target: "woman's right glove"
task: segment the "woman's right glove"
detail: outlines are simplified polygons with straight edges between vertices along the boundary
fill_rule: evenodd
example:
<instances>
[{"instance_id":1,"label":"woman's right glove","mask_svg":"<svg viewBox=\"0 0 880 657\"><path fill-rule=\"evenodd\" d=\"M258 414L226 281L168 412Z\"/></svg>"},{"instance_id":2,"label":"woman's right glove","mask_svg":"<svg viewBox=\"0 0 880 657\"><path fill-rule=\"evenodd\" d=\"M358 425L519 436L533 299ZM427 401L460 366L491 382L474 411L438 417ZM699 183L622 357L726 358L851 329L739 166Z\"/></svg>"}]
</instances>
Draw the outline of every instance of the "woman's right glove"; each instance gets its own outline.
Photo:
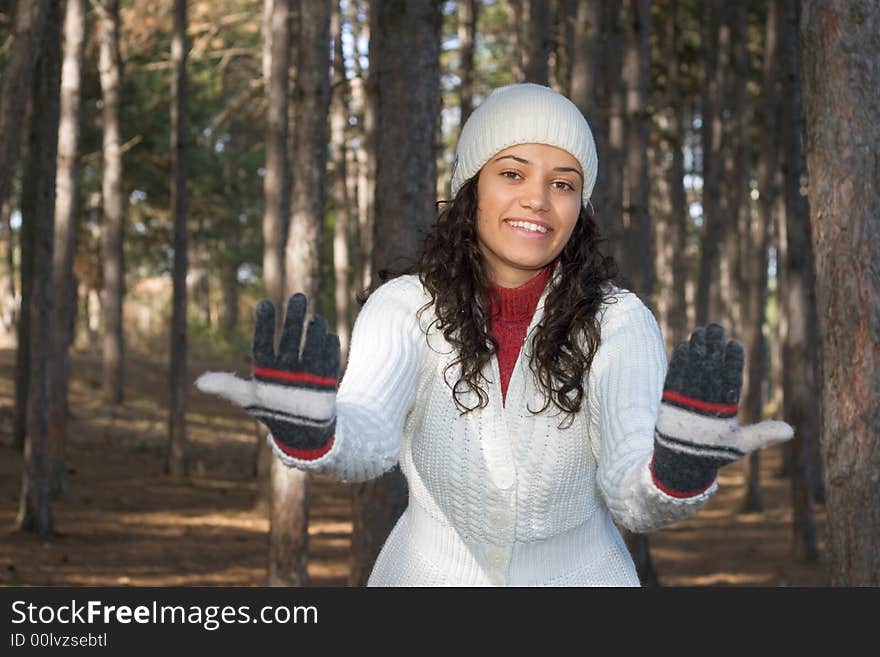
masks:
<instances>
[{"instance_id":1,"label":"woman's right glove","mask_svg":"<svg viewBox=\"0 0 880 657\"><path fill-rule=\"evenodd\" d=\"M669 495L680 498L694 496L709 488L714 481L719 468L753 451L793 438L793 428L785 422L769 420L742 427L737 422L738 402L742 386L744 359L744 349L738 341L725 341L723 328L718 323L694 329L690 341L682 341L674 350L667 373L655 431L655 445L651 470L655 484Z\"/></svg>"},{"instance_id":2,"label":"woman's right glove","mask_svg":"<svg viewBox=\"0 0 880 657\"><path fill-rule=\"evenodd\" d=\"M329 452L333 444L336 423L335 402L340 362L339 337L327 331L326 321L317 314L310 321L301 356L299 351L308 299L298 292L289 299L277 355L274 349L275 309L270 301L263 299L257 304L253 351L253 378L245 380L231 373L205 372L195 382L199 390L227 398L267 426L280 449L289 456L303 460L314 460Z\"/></svg>"}]
</instances>

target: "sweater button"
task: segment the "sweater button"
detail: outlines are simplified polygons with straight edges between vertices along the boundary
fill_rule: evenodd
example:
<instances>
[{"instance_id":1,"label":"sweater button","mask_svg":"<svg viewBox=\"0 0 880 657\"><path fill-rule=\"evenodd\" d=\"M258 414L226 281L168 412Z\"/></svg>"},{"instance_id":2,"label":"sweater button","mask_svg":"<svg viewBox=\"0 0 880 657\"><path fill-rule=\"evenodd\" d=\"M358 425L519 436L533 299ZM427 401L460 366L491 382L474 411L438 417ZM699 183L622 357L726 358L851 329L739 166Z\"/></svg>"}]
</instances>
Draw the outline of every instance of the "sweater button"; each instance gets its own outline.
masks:
<instances>
[{"instance_id":1,"label":"sweater button","mask_svg":"<svg viewBox=\"0 0 880 657\"><path fill-rule=\"evenodd\" d=\"M510 522L508 515L502 511L494 511L490 513L489 520L490 524L493 528L500 529L505 528L509 526Z\"/></svg>"},{"instance_id":2,"label":"sweater button","mask_svg":"<svg viewBox=\"0 0 880 657\"><path fill-rule=\"evenodd\" d=\"M489 548L488 553L488 560L490 565L496 568L501 568L506 562L506 551L500 547L494 546Z\"/></svg>"}]
</instances>

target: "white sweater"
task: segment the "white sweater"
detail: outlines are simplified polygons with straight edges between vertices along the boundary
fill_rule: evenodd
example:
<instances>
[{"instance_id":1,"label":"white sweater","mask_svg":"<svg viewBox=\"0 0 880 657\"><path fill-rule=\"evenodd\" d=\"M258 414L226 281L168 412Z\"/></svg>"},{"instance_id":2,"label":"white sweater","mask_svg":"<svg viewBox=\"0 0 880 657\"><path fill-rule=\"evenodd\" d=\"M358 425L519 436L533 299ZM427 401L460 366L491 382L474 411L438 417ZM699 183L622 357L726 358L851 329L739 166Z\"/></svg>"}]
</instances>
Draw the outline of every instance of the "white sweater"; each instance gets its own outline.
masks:
<instances>
[{"instance_id":1,"label":"white sweater","mask_svg":"<svg viewBox=\"0 0 880 657\"><path fill-rule=\"evenodd\" d=\"M666 495L653 484L649 469L656 421L666 370L666 354L655 318L635 294L621 289L601 311L601 342L588 375L585 403L570 428L557 428L562 417L554 405L535 416L527 408L540 409L544 400L528 364L532 335L542 316L545 299L558 274L557 270L538 302L503 405L496 358L487 366L489 405L460 416L442 371L455 358L451 347L436 329L430 330L430 349L424 332L434 315L429 308L419 321L415 312L430 299L416 276L404 276L385 283L368 298L355 323L347 368L338 392L336 436L332 450L315 461L300 461L272 448L286 464L352 482L375 478L399 463L409 485L409 504L382 548L368 583L372 586L492 585L639 586L636 569L613 519L634 532L648 532L693 515L717 489L717 483L695 497L680 499ZM459 378L457 367L447 375L452 384Z\"/></svg>"}]
</instances>

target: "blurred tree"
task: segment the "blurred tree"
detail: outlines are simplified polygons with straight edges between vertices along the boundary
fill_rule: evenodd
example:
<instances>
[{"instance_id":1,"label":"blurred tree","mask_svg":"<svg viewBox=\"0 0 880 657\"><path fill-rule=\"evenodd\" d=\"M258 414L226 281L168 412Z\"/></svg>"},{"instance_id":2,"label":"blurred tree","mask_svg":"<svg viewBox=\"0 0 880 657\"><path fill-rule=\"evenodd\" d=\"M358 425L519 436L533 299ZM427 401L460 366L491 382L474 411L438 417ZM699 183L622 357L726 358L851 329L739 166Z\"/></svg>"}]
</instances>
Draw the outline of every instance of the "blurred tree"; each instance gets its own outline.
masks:
<instances>
[{"instance_id":1,"label":"blurred tree","mask_svg":"<svg viewBox=\"0 0 880 657\"><path fill-rule=\"evenodd\" d=\"M525 32L523 55L524 81L545 85L549 85L549 56L551 48L551 27L550 4L547 0L520 0L525 4L523 13Z\"/></svg>"},{"instance_id":2,"label":"blurred tree","mask_svg":"<svg viewBox=\"0 0 880 657\"><path fill-rule=\"evenodd\" d=\"M189 448L187 443L186 424L187 390L189 385L187 362L187 294L186 283L188 264L187 195L187 158L188 154L187 117L187 6L187 0L174 0L174 23L171 56L172 67L170 109L172 170L170 185L170 196L174 227L172 287L172 310L169 351L169 401L168 436L165 471L178 479L189 474Z\"/></svg>"},{"instance_id":3,"label":"blurred tree","mask_svg":"<svg viewBox=\"0 0 880 657\"><path fill-rule=\"evenodd\" d=\"M79 213L79 180L78 169L80 130L80 93L86 31L87 0L67 0L64 21L64 49L61 88L55 216L55 229L53 263L53 288L56 292L53 319L52 356L50 360L50 390L49 424L51 464L51 489L53 496L61 496L68 488L65 461L65 448L67 435L68 387L70 372L69 348L72 343L76 309L76 295L77 283L73 269Z\"/></svg>"},{"instance_id":4,"label":"blurred tree","mask_svg":"<svg viewBox=\"0 0 880 657\"><path fill-rule=\"evenodd\" d=\"M102 300L104 325L104 359L103 392L106 402L120 405L124 398L124 357L123 302L125 291L125 264L123 246L125 227L125 202L123 184L122 139L120 118L122 65L119 48L119 0L97 0L100 24L100 58L99 63L103 108L102 118L103 140L102 199L104 208L102 239L102 254L104 273L104 296Z\"/></svg>"},{"instance_id":5,"label":"blurred tree","mask_svg":"<svg viewBox=\"0 0 880 657\"><path fill-rule=\"evenodd\" d=\"M473 111L475 86L474 55L477 25L479 18L481 3L477 0L460 0L458 4L458 17L459 67L459 77L460 81L459 92L459 131Z\"/></svg>"},{"instance_id":6,"label":"blurred tree","mask_svg":"<svg viewBox=\"0 0 880 657\"><path fill-rule=\"evenodd\" d=\"M346 363L350 330L351 304L353 297L350 283L352 271L349 244L351 240L351 202L349 198L347 128L349 117L349 90L342 43L342 14L338 0L332 3L331 36L334 45L331 112L331 139L333 171L332 179L333 237L333 258L335 293L335 330L340 339L341 363Z\"/></svg>"},{"instance_id":7,"label":"blurred tree","mask_svg":"<svg viewBox=\"0 0 880 657\"><path fill-rule=\"evenodd\" d=\"M798 47L799 0L783 0L784 20L782 29L783 85L782 99L784 119L781 126L783 158L785 217L783 222L785 251L781 253L785 284L781 286L782 312L788 321L783 347L783 390L784 416L795 429L791 458L793 521L793 551L796 557L812 560L818 559L817 528L812 504L817 480L821 480L821 460L813 458L818 451L820 422L819 367L813 248L810 239L810 215L804 184L806 173L803 138L803 111L801 103L800 54Z\"/></svg>"},{"instance_id":8,"label":"blurred tree","mask_svg":"<svg viewBox=\"0 0 880 657\"><path fill-rule=\"evenodd\" d=\"M654 290L654 267L655 263L653 233L649 204L651 188L648 167L648 155L650 120L648 101L650 80L650 51L649 42L651 35L650 3L646 0L628 0L625 6L623 78L625 87L626 130L624 180L624 214L620 217L626 228L625 241L627 272L634 290L650 303Z\"/></svg>"},{"instance_id":9,"label":"blurred tree","mask_svg":"<svg viewBox=\"0 0 880 657\"><path fill-rule=\"evenodd\" d=\"M32 111L29 134L30 142L25 177L28 189L23 194L23 221L30 224L32 275L30 295L22 300L30 306L31 328L24 341L29 351L29 387L27 397L27 433L24 449L24 472L20 502L16 523L18 528L46 537L54 533L50 494L50 452L48 419L49 405L49 362L51 353L54 292L52 282L56 176L61 70L61 5L53 2L48 8L33 80Z\"/></svg>"},{"instance_id":10,"label":"blurred tree","mask_svg":"<svg viewBox=\"0 0 880 657\"><path fill-rule=\"evenodd\" d=\"M778 2L772 2L767 14L764 44L762 103L762 122L760 152L758 167L758 213L752 223L753 261L748 268L749 276L747 291L747 323L743 328L747 338L746 350L748 362L744 375L741 418L743 424L757 423L763 419L762 384L767 374L767 347L764 337L764 326L766 317L769 235L776 192L775 174L777 169L777 135L779 127L779 19ZM763 510L760 482L760 451L749 454L749 476L743 507L747 512Z\"/></svg>"},{"instance_id":11,"label":"blurred tree","mask_svg":"<svg viewBox=\"0 0 880 657\"><path fill-rule=\"evenodd\" d=\"M2 208L11 189L14 170L19 154L20 138L23 131L21 122L25 114L25 105L29 97L36 60L39 50L36 44L41 42L49 0L18 0L18 8L16 12L10 54L4 66L4 73L0 90L0 208Z\"/></svg>"},{"instance_id":12,"label":"blurred tree","mask_svg":"<svg viewBox=\"0 0 880 657\"><path fill-rule=\"evenodd\" d=\"M403 1L399 0L372 0L370 53L371 77L376 75L376 140L375 243L372 279L378 282L380 270L399 268L402 259L415 257L419 245L419 233L434 217L435 174L434 130L439 90L439 60L441 25L440 0ZM378 479L354 486L351 585L361 586L365 584L381 547L406 505L406 483L398 468ZM405 102L409 110L401 114L397 109ZM406 89L406 100L399 95Z\"/></svg>"},{"instance_id":13,"label":"blurred tree","mask_svg":"<svg viewBox=\"0 0 880 657\"><path fill-rule=\"evenodd\" d=\"M702 325L718 317L720 301L719 290L719 251L722 233L718 208L720 201L721 142L722 136L725 82L729 72L729 50L730 28L724 17L725 3L718 0L712 0L704 6L703 46L702 50L703 66L703 85L701 117L702 199L702 226L699 274L696 302L696 323Z\"/></svg>"}]
</instances>

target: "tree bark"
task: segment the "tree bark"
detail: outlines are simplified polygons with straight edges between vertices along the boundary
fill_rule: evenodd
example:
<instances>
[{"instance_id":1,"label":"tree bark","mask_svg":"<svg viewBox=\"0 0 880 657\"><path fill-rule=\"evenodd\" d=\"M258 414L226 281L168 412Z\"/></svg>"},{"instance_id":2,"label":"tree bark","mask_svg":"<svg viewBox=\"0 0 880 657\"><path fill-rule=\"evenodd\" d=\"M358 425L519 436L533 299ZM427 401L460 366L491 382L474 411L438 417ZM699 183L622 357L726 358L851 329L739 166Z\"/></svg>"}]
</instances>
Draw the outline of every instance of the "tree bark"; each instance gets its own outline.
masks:
<instances>
[{"instance_id":1,"label":"tree bark","mask_svg":"<svg viewBox=\"0 0 880 657\"><path fill-rule=\"evenodd\" d=\"M529 0L508 0L506 7L509 31L507 41L507 52L512 71L513 83L521 83L526 81L525 62L525 47L522 32L522 27L525 21L524 3Z\"/></svg>"},{"instance_id":2,"label":"tree bark","mask_svg":"<svg viewBox=\"0 0 880 657\"><path fill-rule=\"evenodd\" d=\"M650 78L650 54L649 41L651 29L650 5L648 0L628 0L626 13L623 76L626 92L626 159L623 221L626 228L626 240L628 271L633 290L648 300L652 297L654 289L654 251L653 230L650 214L650 187L648 165L648 145L650 126L650 117L648 107L648 90Z\"/></svg>"},{"instance_id":3,"label":"tree bark","mask_svg":"<svg viewBox=\"0 0 880 657\"><path fill-rule=\"evenodd\" d=\"M263 276L266 296L277 308L284 304L284 229L289 211L290 184L287 157L288 127L288 98L287 89L290 53L289 0L265 0L265 14L269 16L269 29L264 47L268 62L268 75L265 81L268 103L266 141L266 171L264 179L265 209L262 226L264 243L263 264ZM278 319L277 328L282 320Z\"/></svg>"},{"instance_id":4,"label":"tree bark","mask_svg":"<svg viewBox=\"0 0 880 657\"><path fill-rule=\"evenodd\" d=\"M65 462L65 448L67 436L68 386L70 372L69 349L73 340L76 309L77 284L73 269L79 209L77 164L79 152L80 132L79 128L81 80L86 26L86 0L67 0L64 24L64 48L61 89L56 192L54 251L53 258L53 289L57 294L54 307L52 353L49 376L52 393L49 410L50 476L50 488L54 498L63 495L68 487Z\"/></svg>"},{"instance_id":5,"label":"tree bark","mask_svg":"<svg viewBox=\"0 0 880 657\"><path fill-rule=\"evenodd\" d=\"M758 167L758 212L753 224L754 259L750 268L748 295L747 355L748 363L744 373L742 415L743 424L757 423L763 419L763 404L762 385L767 373L767 347L763 332L766 316L768 251L769 247L769 235L776 193L777 140L779 101L779 56L778 52L779 14L776 2L770 4L767 16L764 45L763 82L761 98L763 122L761 132L760 157ZM748 482L743 507L744 511L761 511L763 507L760 484L760 452L750 453Z\"/></svg>"},{"instance_id":6,"label":"tree bark","mask_svg":"<svg viewBox=\"0 0 880 657\"><path fill-rule=\"evenodd\" d=\"M49 0L19 0L14 25L14 39L9 57L3 69L2 86L0 90L0 207L3 207L12 188L12 180L19 155L21 135L23 131L22 120L26 113L26 104L31 92L33 76L49 4Z\"/></svg>"},{"instance_id":7,"label":"tree bark","mask_svg":"<svg viewBox=\"0 0 880 657\"><path fill-rule=\"evenodd\" d=\"M187 0L174 0L174 24L171 50L172 70L171 95L171 139L172 173L170 196L174 227L173 294L170 338L168 439L165 472L179 479L189 474L189 459L186 429L186 415L188 380L187 369L187 292L186 281L188 266L187 195L187 51Z\"/></svg>"},{"instance_id":8,"label":"tree bark","mask_svg":"<svg viewBox=\"0 0 880 657\"><path fill-rule=\"evenodd\" d=\"M3 306L0 312L0 324L5 331L10 332L16 327L18 313L17 309L15 280L16 272L14 259L15 241L14 233L10 223L13 203L11 197L7 196L6 200L0 207L0 230L6 243L4 251L4 263L8 272L0 284L0 294L3 300Z\"/></svg>"},{"instance_id":9,"label":"tree bark","mask_svg":"<svg viewBox=\"0 0 880 657\"><path fill-rule=\"evenodd\" d=\"M22 302L29 302L32 324L28 340L30 349L27 436L25 441L24 466L20 504L16 522L18 528L44 536L51 536L54 530L50 496L50 452L48 414L50 401L49 368L52 340L52 324L54 293L52 283L56 176L61 66L61 20L59 3L51 3L46 16L44 32L33 82L33 111L31 124L28 172L38 181L33 214L22 219L33 224L33 279L30 297Z\"/></svg>"},{"instance_id":10,"label":"tree bark","mask_svg":"<svg viewBox=\"0 0 880 657\"><path fill-rule=\"evenodd\" d=\"M792 552L795 558L813 561L818 559L817 531L812 502L813 481L818 473L811 466L811 447L819 438L819 397L818 345L813 252L810 240L810 216L806 197L801 191L805 167L802 136L803 128L798 43L799 0L783 0L784 14L782 53L783 59L783 117L782 126L785 217L786 256L780 267L784 270L785 283L781 288L781 309L787 320L783 353L783 395L784 417L794 428L791 477L793 516Z\"/></svg>"},{"instance_id":11,"label":"tree bark","mask_svg":"<svg viewBox=\"0 0 880 657\"><path fill-rule=\"evenodd\" d=\"M815 285L812 272L814 263L810 241L809 208L801 189L805 168L802 138L803 123L800 96L799 55L797 50L799 1L783 0L784 17L783 36L783 122L782 127L785 218L781 226L785 239L785 254L779 266L784 279L780 289L780 308L786 319L782 351L782 385L784 417L794 427L795 435L791 443L790 458L793 516L792 553L795 558L815 561L819 557L812 500L813 482L817 473L811 466L811 446L819 439L818 347L816 330Z\"/></svg>"},{"instance_id":12,"label":"tree bark","mask_svg":"<svg viewBox=\"0 0 880 657\"><path fill-rule=\"evenodd\" d=\"M668 67L667 113L668 119L667 134L668 144L672 157L667 173L667 184L669 191L670 214L666 222L666 260L670 273L668 291L665 296L664 331L666 343L670 350L681 341L687 338L687 306L686 302L687 270L685 257L687 234L687 205L684 184L684 158L685 130L684 111L680 89L680 60L679 56L680 30L677 22L679 5L677 0L672 0L669 10L670 14L667 25L667 39L669 56Z\"/></svg>"},{"instance_id":13,"label":"tree bark","mask_svg":"<svg viewBox=\"0 0 880 657\"><path fill-rule=\"evenodd\" d=\"M320 264L323 222L325 210L325 187L328 137L327 130L330 94L330 5L322 0L302 0L299 5L299 29L297 43L296 81L294 97L295 162L290 221L285 253L285 298L296 292L303 292L311 302L313 313L321 312ZM307 562L308 536L309 473L288 468L275 459L272 467L270 553L269 585L304 586L308 584Z\"/></svg>"},{"instance_id":14,"label":"tree bark","mask_svg":"<svg viewBox=\"0 0 880 657\"><path fill-rule=\"evenodd\" d=\"M545 85L549 85L549 59L551 40L551 26L549 2L545 0L522 0L524 4L524 14L528 17L525 23L526 32L523 67L525 77L524 81Z\"/></svg>"},{"instance_id":15,"label":"tree bark","mask_svg":"<svg viewBox=\"0 0 880 657\"><path fill-rule=\"evenodd\" d=\"M804 0L800 26L801 64L806 125L806 148L819 327L822 355L822 418L821 441L826 475L829 561L832 586L880 586L880 498L877 494L880 464L880 292L877 264L880 260L880 188L877 183L880 112L875 93L880 86L880 64L875 40L880 30L880 5L870 1Z\"/></svg>"},{"instance_id":16,"label":"tree bark","mask_svg":"<svg viewBox=\"0 0 880 657\"><path fill-rule=\"evenodd\" d=\"M350 307L352 299L350 281L352 271L349 246L351 217L351 205L348 192L347 137L346 129L349 115L349 94L342 45L342 17L338 1L332 3L333 10L331 18L331 36L334 46L331 117L331 128L332 160L334 165L332 197L334 224L333 252L336 330L340 343L340 363L346 363L350 331Z\"/></svg>"},{"instance_id":17,"label":"tree bark","mask_svg":"<svg viewBox=\"0 0 880 657\"><path fill-rule=\"evenodd\" d=\"M722 303L708 319L721 321L732 335L741 335L745 327L742 291L748 288L744 273L752 270L754 257L751 238L741 239L739 224L749 225L750 172L753 168L748 130L753 118L747 95L750 65L747 47L747 3L729 3L726 8L729 25L729 56L723 61L730 62L725 78L726 90L724 94L726 108L718 108L728 117L723 121L721 151L718 155L720 169L718 185L719 203L715 225L721 248L718 272L719 277L717 291Z\"/></svg>"},{"instance_id":18,"label":"tree bark","mask_svg":"<svg viewBox=\"0 0 880 657\"><path fill-rule=\"evenodd\" d=\"M606 162L608 143L607 98L603 92L602 70L598 54L602 49L602 41L606 37L603 27L603 2L599 0L578 0L573 23L569 81L570 97L584 115L590 125L597 151L599 162ZM599 167L596 183L590 201L592 208L604 208L609 176L607 165ZM604 211L599 213L600 231L603 237L608 237L607 227L602 221L608 215Z\"/></svg>"},{"instance_id":19,"label":"tree bark","mask_svg":"<svg viewBox=\"0 0 880 657\"><path fill-rule=\"evenodd\" d=\"M622 78L622 64L623 40L621 18L621 0L607 0L604 4L603 24L605 35L602 78L603 82L602 103L608 102L602 108L605 118L603 122L607 127L606 170L605 187L607 191L599 201L597 209L600 225L610 244L610 252L615 258L624 279L629 278L629 264L626 257L624 225L624 157L626 141L625 96ZM600 165L597 184L602 184L602 169Z\"/></svg>"},{"instance_id":20,"label":"tree bark","mask_svg":"<svg viewBox=\"0 0 880 657\"><path fill-rule=\"evenodd\" d=\"M373 236L376 161L375 154L375 91L376 77L362 68L360 56L355 56L354 61L355 76L352 86L352 103L357 125L356 137L360 146L356 150L357 172L357 196L358 218L356 227L355 270L356 286L363 290L370 286L372 272L371 267ZM369 20L362 22L356 16L352 23L354 40L356 44L362 41L370 42L370 29ZM369 17L372 13L369 1L365 0L362 13Z\"/></svg>"},{"instance_id":21,"label":"tree bark","mask_svg":"<svg viewBox=\"0 0 880 657\"><path fill-rule=\"evenodd\" d=\"M288 160L288 80L290 64L290 0L264 0L263 47L263 64L264 84L267 101L266 154L264 185L265 208L262 223L264 296L279 309L284 308L284 240L289 209L290 183ZM261 425L256 433L258 437L256 467L258 483L254 508L259 511L270 510L272 465L275 460ZM276 315L276 344L283 316L279 311Z\"/></svg>"},{"instance_id":22,"label":"tree bark","mask_svg":"<svg viewBox=\"0 0 880 657\"><path fill-rule=\"evenodd\" d=\"M435 172L434 143L434 122L439 90L439 58L441 27L440 0L424 0L405 2L401 0L374 0L373 5L370 51L371 75L377 78L377 112L376 141L377 165L375 203L375 245L373 267L374 280L381 269L399 267L401 257L414 259L418 248L419 230L434 218ZM355 485L353 501L354 520L350 584L357 587L365 584L381 547L406 505L406 485L400 471L396 469L377 480ZM408 110L405 114L398 111L402 89L406 89Z\"/></svg>"},{"instance_id":23,"label":"tree bark","mask_svg":"<svg viewBox=\"0 0 880 657\"><path fill-rule=\"evenodd\" d=\"M460 60L459 71L460 84L459 91L459 98L460 116L459 129L463 127L473 110L474 88L475 81L474 58L477 25L481 3L477 0L461 0L458 4L458 24L459 56Z\"/></svg>"},{"instance_id":24,"label":"tree bark","mask_svg":"<svg viewBox=\"0 0 880 657\"><path fill-rule=\"evenodd\" d=\"M724 4L718 0L713 0L705 6L706 18L703 51L704 74L703 78L701 123L702 149L702 228L699 276L695 306L697 324L701 325L718 317L719 303L719 278L718 271L720 238L721 234L718 211L720 200L720 168L719 163L722 136L724 79L728 73L726 53L728 52L729 28L722 20ZM719 64L718 54L726 55Z\"/></svg>"},{"instance_id":25,"label":"tree bark","mask_svg":"<svg viewBox=\"0 0 880 657\"><path fill-rule=\"evenodd\" d=\"M103 367L104 371L103 392L105 400L112 404L122 404L124 396L124 354L123 301L125 290L125 270L123 248L125 213L124 204L120 114L121 92L121 64L119 48L119 0L100 0L97 4L100 14L100 45L99 66L103 105L103 164L102 185L104 216L102 239L102 253L104 273L104 334Z\"/></svg>"},{"instance_id":26,"label":"tree bark","mask_svg":"<svg viewBox=\"0 0 880 657\"><path fill-rule=\"evenodd\" d=\"M319 270L326 191L326 172L330 91L329 68L330 63L329 28L330 8L328 3L315 0L302 0L299 5L300 27L297 43L297 77L294 95L294 129L295 167L291 165L292 181L291 214L285 252L285 287L288 294L303 291L313 305L314 312L321 312Z\"/></svg>"}]
</instances>

